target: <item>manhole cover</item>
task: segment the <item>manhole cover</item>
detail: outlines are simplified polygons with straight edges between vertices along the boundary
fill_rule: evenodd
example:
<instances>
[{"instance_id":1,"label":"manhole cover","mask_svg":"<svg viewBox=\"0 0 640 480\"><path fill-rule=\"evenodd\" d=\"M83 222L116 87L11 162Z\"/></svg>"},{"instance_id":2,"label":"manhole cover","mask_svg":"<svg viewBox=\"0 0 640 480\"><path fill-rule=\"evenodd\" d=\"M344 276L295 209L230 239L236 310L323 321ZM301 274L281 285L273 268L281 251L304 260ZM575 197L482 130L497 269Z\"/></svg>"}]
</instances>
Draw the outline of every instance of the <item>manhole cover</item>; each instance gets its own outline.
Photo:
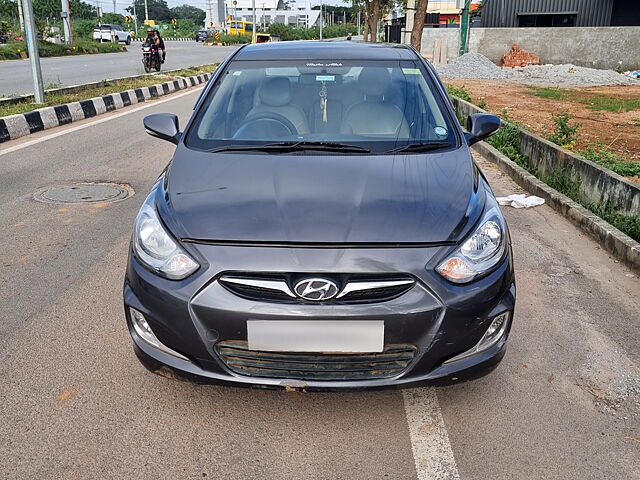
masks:
<instances>
[{"instance_id":1,"label":"manhole cover","mask_svg":"<svg viewBox=\"0 0 640 480\"><path fill-rule=\"evenodd\" d=\"M110 183L78 183L76 184L47 187L39 191L34 194L34 199L38 201L49 203L85 203L114 202L122 200L133 195L134 191L129 185Z\"/></svg>"}]
</instances>

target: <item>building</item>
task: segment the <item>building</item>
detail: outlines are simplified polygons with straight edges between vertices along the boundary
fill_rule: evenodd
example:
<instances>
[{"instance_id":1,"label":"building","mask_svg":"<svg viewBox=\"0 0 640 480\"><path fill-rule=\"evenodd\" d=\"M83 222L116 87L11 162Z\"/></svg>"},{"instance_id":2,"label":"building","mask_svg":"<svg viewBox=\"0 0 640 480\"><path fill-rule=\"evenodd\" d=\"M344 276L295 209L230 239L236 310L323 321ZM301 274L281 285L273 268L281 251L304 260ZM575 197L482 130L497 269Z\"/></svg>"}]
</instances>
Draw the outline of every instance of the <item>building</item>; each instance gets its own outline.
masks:
<instances>
[{"instance_id":1,"label":"building","mask_svg":"<svg viewBox=\"0 0 640 480\"><path fill-rule=\"evenodd\" d=\"M460 9L457 4L458 2L454 0L452 1L436 1L430 0L427 7L427 17L430 14L438 14L438 23L441 25L452 24L456 24L460 22ZM481 3L480 1L472 1L470 7L471 11L478 9Z\"/></svg>"},{"instance_id":2,"label":"building","mask_svg":"<svg viewBox=\"0 0 640 480\"><path fill-rule=\"evenodd\" d=\"M276 23L307 28L316 24L320 14L319 10L311 10L310 0L289 0L286 5L283 0L255 0L255 8L256 22L265 28L272 23ZM211 0L212 8L205 10L207 14L206 25L221 30L225 30L225 18L253 22L253 15L252 0Z\"/></svg>"},{"instance_id":3,"label":"building","mask_svg":"<svg viewBox=\"0 0 640 480\"><path fill-rule=\"evenodd\" d=\"M482 10L482 27L576 27L599 26L640 26L640 8L638 0L484 0Z\"/></svg>"}]
</instances>

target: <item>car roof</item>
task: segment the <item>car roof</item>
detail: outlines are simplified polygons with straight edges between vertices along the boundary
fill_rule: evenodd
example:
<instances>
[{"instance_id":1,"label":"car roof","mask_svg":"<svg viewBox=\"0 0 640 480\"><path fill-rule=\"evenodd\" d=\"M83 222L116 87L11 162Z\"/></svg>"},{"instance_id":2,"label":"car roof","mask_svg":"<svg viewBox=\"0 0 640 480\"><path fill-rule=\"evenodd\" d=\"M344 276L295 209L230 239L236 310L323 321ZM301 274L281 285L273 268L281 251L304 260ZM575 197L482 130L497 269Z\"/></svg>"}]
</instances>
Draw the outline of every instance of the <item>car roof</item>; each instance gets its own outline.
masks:
<instances>
[{"instance_id":1,"label":"car roof","mask_svg":"<svg viewBox=\"0 0 640 480\"><path fill-rule=\"evenodd\" d=\"M293 41L289 42L276 42L247 45L239 50L233 60L415 60L417 56L414 50L405 45L399 44L358 42L350 41Z\"/></svg>"}]
</instances>

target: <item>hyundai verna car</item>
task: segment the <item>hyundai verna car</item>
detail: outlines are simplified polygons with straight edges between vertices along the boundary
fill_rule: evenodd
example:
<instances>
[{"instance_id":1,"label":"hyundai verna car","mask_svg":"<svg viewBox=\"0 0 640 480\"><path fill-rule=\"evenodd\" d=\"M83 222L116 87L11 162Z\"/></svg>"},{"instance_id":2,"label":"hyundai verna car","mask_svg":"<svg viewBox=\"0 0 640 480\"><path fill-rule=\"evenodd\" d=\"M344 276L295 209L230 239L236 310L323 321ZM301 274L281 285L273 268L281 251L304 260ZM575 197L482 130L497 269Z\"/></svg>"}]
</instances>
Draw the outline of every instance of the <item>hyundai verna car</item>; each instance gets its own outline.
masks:
<instances>
[{"instance_id":1,"label":"hyundai verna car","mask_svg":"<svg viewBox=\"0 0 640 480\"><path fill-rule=\"evenodd\" d=\"M308 41L244 46L219 67L198 100L183 133L174 114L157 114L146 117L143 124L150 134L177 144L174 156L144 202L136 218L124 289L125 314L138 358L152 371L194 379L262 386L329 389L373 387L482 374L501 360L514 314L515 288L509 233L491 189L470 155L469 145L492 134L501 124L497 116L472 114L465 132L457 122L449 99L433 68L409 46Z\"/></svg>"}]
</instances>

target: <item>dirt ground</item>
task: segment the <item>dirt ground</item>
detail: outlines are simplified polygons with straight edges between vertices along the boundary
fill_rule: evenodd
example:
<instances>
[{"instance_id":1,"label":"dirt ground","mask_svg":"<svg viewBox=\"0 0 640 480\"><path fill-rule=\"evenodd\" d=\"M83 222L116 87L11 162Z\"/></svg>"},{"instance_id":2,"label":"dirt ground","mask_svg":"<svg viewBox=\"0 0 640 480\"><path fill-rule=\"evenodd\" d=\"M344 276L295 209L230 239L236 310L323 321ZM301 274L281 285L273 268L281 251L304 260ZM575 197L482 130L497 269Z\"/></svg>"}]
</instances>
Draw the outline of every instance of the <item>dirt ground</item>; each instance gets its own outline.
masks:
<instances>
[{"instance_id":1,"label":"dirt ground","mask_svg":"<svg viewBox=\"0 0 640 480\"><path fill-rule=\"evenodd\" d=\"M589 105L575 100L556 100L533 96L534 90L526 85L502 80L460 80L444 79L446 84L465 88L471 95L474 103L486 102L488 111L500 115L505 108L512 118L522 123L528 129L537 134L544 136L548 133L553 124L552 114L568 112L574 115L573 122L582 123L576 149L588 148L590 143L600 143L612 151L631 160L640 161L640 109L623 112L613 112L589 109ZM587 98L593 95L605 95L609 97L640 100L640 86L567 87L566 90L576 91L576 97Z\"/></svg>"}]
</instances>

